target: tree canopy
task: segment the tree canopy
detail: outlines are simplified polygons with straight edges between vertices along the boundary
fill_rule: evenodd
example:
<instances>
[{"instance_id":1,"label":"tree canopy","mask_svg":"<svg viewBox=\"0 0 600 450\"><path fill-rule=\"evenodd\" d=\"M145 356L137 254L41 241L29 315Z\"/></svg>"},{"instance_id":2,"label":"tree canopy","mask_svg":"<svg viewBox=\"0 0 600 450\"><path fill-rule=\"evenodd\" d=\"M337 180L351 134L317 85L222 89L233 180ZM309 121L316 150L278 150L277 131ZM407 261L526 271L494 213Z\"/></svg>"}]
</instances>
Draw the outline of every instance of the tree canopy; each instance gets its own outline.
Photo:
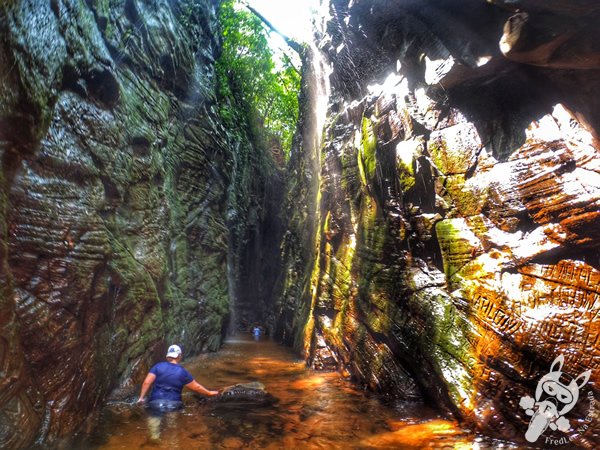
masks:
<instances>
[{"instance_id":1,"label":"tree canopy","mask_svg":"<svg viewBox=\"0 0 600 450\"><path fill-rule=\"evenodd\" d=\"M237 122L244 121L250 125L256 138L273 147L279 146L285 155L289 154L298 116L298 95L300 87L300 75L288 57L282 54L276 57L269 45L269 32L261 19L247 9L240 7L238 0L224 0L221 5L219 15L222 31L222 53L217 63L217 73L219 84L220 110L224 120Z\"/></svg>"}]
</instances>

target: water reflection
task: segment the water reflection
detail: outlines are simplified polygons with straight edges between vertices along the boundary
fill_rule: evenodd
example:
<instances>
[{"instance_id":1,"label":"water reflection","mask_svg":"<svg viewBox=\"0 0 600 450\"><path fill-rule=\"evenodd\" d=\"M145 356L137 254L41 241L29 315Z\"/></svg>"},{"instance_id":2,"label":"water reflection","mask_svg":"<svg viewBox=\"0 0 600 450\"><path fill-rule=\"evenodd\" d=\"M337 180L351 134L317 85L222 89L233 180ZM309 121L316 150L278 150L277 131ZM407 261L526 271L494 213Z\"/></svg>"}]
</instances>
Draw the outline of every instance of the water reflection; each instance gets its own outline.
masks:
<instances>
[{"instance_id":1,"label":"water reflection","mask_svg":"<svg viewBox=\"0 0 600 450\"><path fill-rule=\"evenodd\" d=\"M343 379L336 373L317 373L307 369L303 361L296 358L289 349L275 344L263 336L256 342L251 334L228 341L221 352L202 356L185 364L197 381L209 388L219 388L233 384L259 381L265 385L268 392L277 398L278 402L218 401L204 401L189 393L184 395L185 409L181 412L171 413L151 422L143 410L106 411L93 441L95 448L106 449L162 448L167 449L226 449L249 448L273 449L398 448L436 448L455 449L484 447L470 434L458 427L456 423L441 419L421 405L404 405L402 412L385 406L378 399Z\"/></svg>"}]
</instances>

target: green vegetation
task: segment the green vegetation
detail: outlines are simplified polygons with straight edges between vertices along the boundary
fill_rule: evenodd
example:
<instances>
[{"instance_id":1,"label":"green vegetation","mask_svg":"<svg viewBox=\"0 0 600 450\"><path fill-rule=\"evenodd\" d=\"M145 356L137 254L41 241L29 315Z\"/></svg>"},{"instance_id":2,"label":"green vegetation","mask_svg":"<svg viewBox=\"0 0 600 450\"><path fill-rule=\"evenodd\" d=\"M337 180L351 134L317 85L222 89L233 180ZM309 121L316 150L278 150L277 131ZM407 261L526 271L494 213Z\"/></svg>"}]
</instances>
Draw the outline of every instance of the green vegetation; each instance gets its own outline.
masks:
<instances>
[{"instance_id":1,"label":"green vegetation","mask_svg":"<svg viewBox=\"0 0 600 450\"><path fill-rule=\"evenodd\" d=\"M359 171L363 185L367 186L374 181L376 170L376 155L377 139L375 134L373 122L368 117L363 117L362 122L362 133L361 144L358 155L358 163Z\"/></svg>"},{"instance_id":2,"label":"green vegetation","mask_svg":"<svg viewBox=\"0 0 600 450\"><path fill-rule=\"evenodd\" d=\"M237 0L224 0L218 13L222 29L223 49L217 64L218 90L221 117L231 129L235 129L237 125L245 123L249 125L252 136L257 143L262 143L272 148L281 148L285 155L289 154L298 116L298 95L300 87L300 74L286 55L276 58L268 44L268 33L262 21L255 15L241 6Z\"/></svg>"}]
</instances>

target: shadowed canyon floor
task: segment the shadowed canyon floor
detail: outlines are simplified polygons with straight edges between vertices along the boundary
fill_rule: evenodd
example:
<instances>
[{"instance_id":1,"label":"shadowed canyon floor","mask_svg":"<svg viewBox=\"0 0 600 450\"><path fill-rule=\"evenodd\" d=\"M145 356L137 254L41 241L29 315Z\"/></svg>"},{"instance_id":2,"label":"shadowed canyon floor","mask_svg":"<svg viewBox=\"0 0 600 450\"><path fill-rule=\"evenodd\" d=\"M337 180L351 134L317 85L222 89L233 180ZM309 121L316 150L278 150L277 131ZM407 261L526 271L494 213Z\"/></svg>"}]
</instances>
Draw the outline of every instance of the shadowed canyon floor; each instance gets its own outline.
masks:
<instances>
[{"instance_id":1,"label":"shadowed canyon floor","mask_svg":"<svg viewBox=\"0 0 600 450\"><path fill-rule=\"evenodd\" d=\"M149 437L155 426L141 409L106 409L100 424L85 446L106 449L163 448L167 449L250 448L440 448L491 448L493 444L484 442L452 422L440 417L421 404L387 407L376 397L368 394L336 373L317 373L306 368L304 362L296 358L290 350L269 340L254 341L249 336L239 336L228 341L221 352L201 356L185 364L201 383L214 388L237 383L260 380L268 392L278 399L277 404L260 406L249 402L200 402L190 395L184 398L186 406L184 411L162 419L159 439L153 442ZM494 448L511 448L495 442Z\"/></svg>"}]
</instances>

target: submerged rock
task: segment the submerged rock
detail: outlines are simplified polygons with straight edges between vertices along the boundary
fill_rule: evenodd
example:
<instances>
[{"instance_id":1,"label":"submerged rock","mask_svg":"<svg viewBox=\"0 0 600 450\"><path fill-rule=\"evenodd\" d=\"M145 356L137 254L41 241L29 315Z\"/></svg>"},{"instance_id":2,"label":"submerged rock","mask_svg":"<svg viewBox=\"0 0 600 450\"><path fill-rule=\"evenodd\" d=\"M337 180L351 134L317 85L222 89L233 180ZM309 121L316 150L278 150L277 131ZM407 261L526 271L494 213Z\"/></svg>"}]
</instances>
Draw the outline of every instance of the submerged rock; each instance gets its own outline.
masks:
<instances>
[{"instance_id":1,"label":"submerged rock","mask_svg":"<svg viewBox=\"0 0 600 450\"><path fill-rule=\"evenodd\" d=\"M264 385L259 382L250 382L248 383L242 383L226 387L222 389L219 395L207 398L208 401L220 403L223 402L248 402L262 404L272 404L278 401L277 399L267 392Z\"/></svg>"}]
</instances>

